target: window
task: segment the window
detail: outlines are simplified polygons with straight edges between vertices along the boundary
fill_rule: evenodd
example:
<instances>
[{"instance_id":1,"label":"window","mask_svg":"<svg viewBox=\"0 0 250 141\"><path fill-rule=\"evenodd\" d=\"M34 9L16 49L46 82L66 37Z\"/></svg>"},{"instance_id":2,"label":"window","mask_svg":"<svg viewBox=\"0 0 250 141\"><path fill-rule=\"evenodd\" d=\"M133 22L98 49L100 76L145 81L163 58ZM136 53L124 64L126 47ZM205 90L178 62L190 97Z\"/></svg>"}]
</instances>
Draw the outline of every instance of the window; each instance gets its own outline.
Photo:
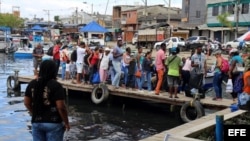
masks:
<instances>
[{"instance_id":1,"label":"window","mask_svg":"<svg viewBox=\"0 0 250 141\"><path fill-rule=\"evenodd\" d=\"M212 16L217 16L219 11L219 7L218 6L214 6L216 7L213 7L212 12Z\"/></svg>"},{"instance_id":2,"label":"window","mask_svg":"<svg viewBox=\"0 0 250 141\"><path fill-rule=\"evenodd\" d=\"M222 14L226 13L227 9L227 6L222 6L221 14Z\"/></svg>"},{"instance_id":3,"label":"window","mask_svg":"<svg viewBox=\"0 0 250 141\"><path fill-rule=\"evenodd\" d=\"M234 9L235 5L233 4L229 5L228 6L228 13L230 14L234 14Z\"/></svg>"},{"instance_id":4,"label":"window","mask_svg":"<svg viewBox=\"0 0 250 141\"><path fill-rule=\"evenodd\" d=\"M196 18L200 18L200 11L196 11Z\"/></svg>"},{"instance_id":5,"label":"window","mask_svg":"<svg viewBox=\"0 0 250 141\"><path fill-rule=\"evenodd\" d=\"M243 3L242 6L242 12L240 13L245 14L249 13L249 3Z\"/></svg>"}]
</instances>

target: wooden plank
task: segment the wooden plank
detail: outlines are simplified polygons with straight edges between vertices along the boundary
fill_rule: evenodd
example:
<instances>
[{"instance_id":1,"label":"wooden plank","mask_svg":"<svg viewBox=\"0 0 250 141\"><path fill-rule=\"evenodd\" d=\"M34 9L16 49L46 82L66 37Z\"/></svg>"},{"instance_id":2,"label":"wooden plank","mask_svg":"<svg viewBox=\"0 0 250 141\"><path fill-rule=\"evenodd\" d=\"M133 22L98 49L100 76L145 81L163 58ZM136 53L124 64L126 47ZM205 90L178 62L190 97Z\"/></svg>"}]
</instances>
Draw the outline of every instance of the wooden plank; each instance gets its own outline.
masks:
<instances>
[{"instance_id":1,"label":"wooden plank","mask_svg":"<svg viewBox=\"0 0 250 141\"><path fill-rule=\"evenodd\" d=\"M122 88L113 90L110 85L108 85L109 91L111 95L133 98L138 99L145 100L162 103L168 104L182 106L185 102L190 101L194 98L187 97L183 95L179 94L179 98L177 99L173 98L169 98L167 92L164 92L159 95L155 95L147 92L148 91L141 92L135 91L128 89ZM207 98L203 99L200 100L202 105L206 108L215 108L222 109L226 108L230 106L232 101L227 99L223 99L221 102L213 101L211 97L205 97ZM76 84L72 84L71 81L62 81L58 80L63 86L64 88L68 88L69 90L73 90L87 92L91 92L94 86L90 85ZM18 76L18 80L23 83L27 83L34 79L34 76Z\"/></svg>"}]
</instances>

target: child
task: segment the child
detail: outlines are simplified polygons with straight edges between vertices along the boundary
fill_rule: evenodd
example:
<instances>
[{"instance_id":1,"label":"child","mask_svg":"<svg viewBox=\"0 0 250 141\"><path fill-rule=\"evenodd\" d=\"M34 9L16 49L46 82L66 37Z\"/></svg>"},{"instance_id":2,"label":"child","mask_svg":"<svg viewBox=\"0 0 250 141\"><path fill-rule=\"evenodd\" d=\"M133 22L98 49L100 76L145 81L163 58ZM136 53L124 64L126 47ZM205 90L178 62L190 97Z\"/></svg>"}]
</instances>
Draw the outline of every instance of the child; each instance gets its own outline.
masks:
<instances>
[{"instance_id":1,"label":"child","mask_svg":"<svg viewBox=\"0 0 250 141\"><path fill-rule=\"evenodd\" d=\"M70 79L70 60L67 60L66 65L66 74L65 79L68 80Z\"/></svg>"}]
</instances>

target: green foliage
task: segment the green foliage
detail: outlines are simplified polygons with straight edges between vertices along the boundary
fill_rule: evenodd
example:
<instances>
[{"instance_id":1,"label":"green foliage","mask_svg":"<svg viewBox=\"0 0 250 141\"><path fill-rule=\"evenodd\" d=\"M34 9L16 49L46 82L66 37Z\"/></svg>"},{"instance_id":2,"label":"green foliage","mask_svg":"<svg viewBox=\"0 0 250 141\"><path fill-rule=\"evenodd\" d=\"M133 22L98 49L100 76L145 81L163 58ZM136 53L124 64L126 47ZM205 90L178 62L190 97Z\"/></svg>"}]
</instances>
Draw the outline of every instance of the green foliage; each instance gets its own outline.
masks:
<instances>
[{"instance_id":1,"label":"green foliage","mask_svg":"<svg viewBox=\"0 0 250 141\"><path fill-rule=\"evenodd\" d=\"M222 14L221 14L217 16L217 20L221 23L222 27L228 27L232 28L232 24L228 19L228 18L230 14L228 13L224 13Z\"/></svg>"},{"instance_id":2,"label":"green foliage","mask_svg":"<svg viewBox=\"0 0 250 141\"><path fill-rule=\"evenodd\" d=\"M0 26L5 26L13 28L20 28L24 26L24 20L20 18L15 16L12 14L7 13L1 14L0 12Z\"/></svg>"},{"instance_id":3,"label":"green foliage","mask_svg":"<svg viewBox=\"0 0 250 141\"><path fill-rule=\"evenodd\" d=\"M54 21L56 21L58 23L60 21L60 17L58 16L54 16Z\"/></svg>"}]
</instances>

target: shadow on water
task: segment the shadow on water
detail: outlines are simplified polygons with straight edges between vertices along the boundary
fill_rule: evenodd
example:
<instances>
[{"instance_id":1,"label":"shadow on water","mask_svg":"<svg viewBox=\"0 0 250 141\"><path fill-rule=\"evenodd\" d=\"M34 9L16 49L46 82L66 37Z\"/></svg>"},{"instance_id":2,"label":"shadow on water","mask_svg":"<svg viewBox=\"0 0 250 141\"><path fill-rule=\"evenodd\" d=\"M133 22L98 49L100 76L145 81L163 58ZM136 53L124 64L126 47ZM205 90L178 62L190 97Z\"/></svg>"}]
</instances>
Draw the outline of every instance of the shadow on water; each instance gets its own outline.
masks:
<instances>
[{"instance_id":1,"label":"shadow on water","mask_svg":"<svg viewBox=\"0 0 250 141\"><path fill-rule=\"evenodd\" d=\"M91 102L90 94L70 91L68 107L70 112L71 122L72 128L67 136L69 140L110 140L115 141L117 140L130 141L142 139L147 137L177 126L181 124L181 121L177 120L175 112L170 112L170 107L167 105L145 101L127 98L112 96L109 101L105 103L100 105L96 105Z\"/></svg>"}]
</instances>

